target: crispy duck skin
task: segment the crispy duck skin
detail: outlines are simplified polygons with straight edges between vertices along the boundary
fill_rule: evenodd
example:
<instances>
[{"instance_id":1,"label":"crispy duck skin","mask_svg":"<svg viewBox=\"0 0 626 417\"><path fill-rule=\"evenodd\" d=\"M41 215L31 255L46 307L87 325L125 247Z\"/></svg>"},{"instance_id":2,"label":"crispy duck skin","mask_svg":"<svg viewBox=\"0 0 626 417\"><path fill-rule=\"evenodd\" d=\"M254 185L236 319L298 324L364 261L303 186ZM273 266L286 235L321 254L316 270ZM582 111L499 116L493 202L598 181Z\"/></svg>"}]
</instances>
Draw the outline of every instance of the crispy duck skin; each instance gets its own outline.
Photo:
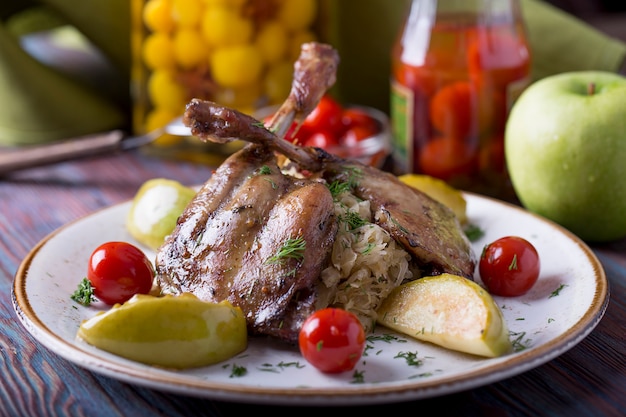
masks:
<instances>
[{"instance_id":1,"label":"crispy duck skin","mask_svg":"<svg viewBox=\"0 0 626 417\"><path fill-rule=\"evenodd\" d=\"M274 116L268 128L254 118L212 102L194 99L187 105L183 121L200 140L224 143L238 139L251 142L227 159L203 186L178 220L176 228L159 249L156 258L157 280L164 291L173 293L190 292L207 301L229 300L243 309L251 333L270 335L295 344L302 322L319 306L316 288L322 270L327 264L337 230L332 197L325 183L339 181L354 184L353 192L356 196L370 201L373 218L405 248L426 274L448 272L473 278L475 259L470 244L451 210L424 194L407 186L391 174L359 163L334 156L319 148L297 146L281 138L294 121L302 121L332 84L338 60L336 52L329 45L310 43L303 45L301 56L295 66L294 81L290 95ZM271 261L287 241L300 237L307 244L302 257L287 257L281 262ZM276 155L282 155L310 174L309 180L282 174Z\"/></svg>"},{"instance_id":2,"label":"crispy duck skin","mask_svg":"<svg viewBox=\"0 0 626 417\"><path fill-rule=\"evenodd\" d=\"M369 200L374 220L409 252L425 274L433 275L446 272L473 279L476 260L469 241L459 224L458 220L450 209L427 195L403 183L395 175L364 164L332 155L319 148L298 146L277 137L269 130L264 128L253 118L234 110L221 107L209 101L194 100L186 107L185 120L189 122L194 135L204 140L222 141L234 131L246 132L239 138L268 148L286 156L301 168L322 177L329 183L335 181L355 183L353 194L362 199ZM229 131L224 131L219 127L224 124L222 119L228 120ZM223 119L215 118L216 113Z\"/></svg>"},{"instance_id":3,"label":"crispy duck skin","mask_svg":"<svg viewBox=\"0 0 626 417\"><path fill-rule=\"evenodd\" d=\"M287 176L281 173L273 149L278 141L276 134L284 135L294 120L303 120L333 83L339 59L337 52L329 45L311 43L302 45L302 54L294 66L294 79L290 95L273 119L270 133L258 120L228 109L194 100L188 104L183 121L193 132L220 131L220 136L212 139L222 144L238 138L252 143L229 157L203 186L178 219L176 228L157 251L156 264L157 280L164 292L175 293L190 292L202 299L215 302L227 299L244 311L250 333L274 336L291 343L297 343L298 332L306 318L317 308L316 284L329 256L337 231L333 199L327 187L321 182ZM298 256L278 256L287 244L298 239L306 245ZM283 153L296 159L307 160L310 151L306 149L285 147Z\"/></svg>"},{"instance_id":4,"label":"crispy duck skin","mask_svg":"<svg viewBox=\"0 0 626 417\"><path fill-rule=\"evenodd\" d=\"M453 212L447 207L420 191L406 185L393 174L353 161L346 161L327 155L322 156L324 163L324 177L330 184L334 181L345 182L349 181L355 184L352 194L364 200L369 200L374 221L385 230L412 255L414 260L420 267L425 275L437 275L443 273L449 273L473 279L476 261L471 245Z\"/></svg>"},{"instance_id":5,"label":"crispy duck skin","mask_svg":"<svg viewBox=\"0 0 626 417\"><path fill-rule=\"evenodd\" d=\"M293 343L305 318L315 310L314 284L318 279L334 240L337 228L333 213L333 200L328 188L320 182L307 180L295 180L280 173L273 154L261 146L248 146L233 155L223 163L199 191L180 217L176 229L166 240L157 253L156 264L157 274L161 288L170 293L191 292L203 300L217 302L227 299L244 310L251 333L271 335ZM301 257L278 256L282 248L289 242L300 238L307 243Z\"/></svg>"}]
</instances>

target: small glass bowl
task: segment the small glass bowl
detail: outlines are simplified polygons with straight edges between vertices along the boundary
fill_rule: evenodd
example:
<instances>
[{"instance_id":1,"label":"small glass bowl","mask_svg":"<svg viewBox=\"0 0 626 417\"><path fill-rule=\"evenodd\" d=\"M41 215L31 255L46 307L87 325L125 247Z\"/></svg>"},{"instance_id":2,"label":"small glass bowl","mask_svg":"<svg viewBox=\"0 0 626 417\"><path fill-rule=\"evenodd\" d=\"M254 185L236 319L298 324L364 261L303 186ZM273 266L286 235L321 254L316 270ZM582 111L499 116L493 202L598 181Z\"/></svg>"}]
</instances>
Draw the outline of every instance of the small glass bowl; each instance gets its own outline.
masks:
<instances>
[{"instance_id":1,"label":"small glass bowl","mask_svg":"<svg viewBox=\"0 0 626 417\"><path fill-rule=\"evenodd\" d=\"M377 109L371 107L354 105L351 105L346 107L360 110L366 113L376 121L379 127L379 131L376 135L360 140L356 144L349 146L337 146L325 150L346 159L358 160L359 162L379 168L382 167L391 152L391 134L389 118L385 113Z\"/></svg>"},{"instance_id":2,"label":"small glass bowl","mask_svg":"<svg viewBox=\"0 0 626 417\"><path fill-rule=\"evenodd\" d=\"M377 109L371 107L358 105L347 105L344 109L357 109L366 113L375 120L379 128L378 133L375 135L358 141L356 144L348 146L336 146L323 149L330 153L346 159L356 160L362 163L376 167L381 169L391 152L391 134L389 118L385 113ZM260 109L255 115L258 120L262 120L269 115L273 114L278 108L277 105Z\"/></svg>"}]
</instances>

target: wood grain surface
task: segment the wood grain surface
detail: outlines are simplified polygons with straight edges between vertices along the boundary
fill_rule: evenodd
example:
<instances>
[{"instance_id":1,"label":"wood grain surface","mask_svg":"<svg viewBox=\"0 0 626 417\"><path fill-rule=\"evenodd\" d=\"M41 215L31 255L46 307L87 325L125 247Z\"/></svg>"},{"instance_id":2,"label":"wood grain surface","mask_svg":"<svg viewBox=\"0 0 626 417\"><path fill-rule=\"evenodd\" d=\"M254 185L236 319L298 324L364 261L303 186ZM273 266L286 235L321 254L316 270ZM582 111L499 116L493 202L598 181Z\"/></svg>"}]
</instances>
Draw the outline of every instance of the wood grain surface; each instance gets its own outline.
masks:
<instances>
[{"instance_id":1,"label":"wood grain surface","mask_svg":"<svg viewBox=\"0 0 626 417\"><path fill-rule=\"evenodd\" d=\"M194 416L293 415L305 410L295 407L227 403L172 394L132 385L85 370L58 356L32 338L16 317L11 298L13 278L22 259L44 237L59 227L100 209L130 199L145 180L157 177L174 179L188 185L201 184L211 175L211 167L186 162L158 159L139 152L130 152L119 155L67 163L15 173L0 180L0 368L0 417L75 416ZM626 415L626 239L614 243L592 246L604 268L610 284L611 298L605 316L591 334L576 346L550 362L520 375L478 388L450 395L412 402L362 407L312 407L312 413L387 415L423 415L426 411L437 416L516 416L621 417Z\"/></svg>"}]
</instances>

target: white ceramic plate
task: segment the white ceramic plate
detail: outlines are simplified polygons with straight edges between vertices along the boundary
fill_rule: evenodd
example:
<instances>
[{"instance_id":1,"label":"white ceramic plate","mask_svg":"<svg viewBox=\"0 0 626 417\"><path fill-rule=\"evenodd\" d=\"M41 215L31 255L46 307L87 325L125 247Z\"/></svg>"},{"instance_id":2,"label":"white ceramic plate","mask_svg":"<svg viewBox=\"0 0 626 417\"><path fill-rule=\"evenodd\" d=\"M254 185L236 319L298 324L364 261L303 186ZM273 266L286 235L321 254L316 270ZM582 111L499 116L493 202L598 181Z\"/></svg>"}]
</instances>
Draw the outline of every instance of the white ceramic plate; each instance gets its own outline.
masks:
<instances>
[{"instance_id":1,"label":"white ceramic plate","mask_svg":"<svg viewBox=\"0 0 626 417\"><path fill-rule=\"evenodd\" d=\"M562 228L513 205L466 193L469 220L484 231L485 235L473 245L478 255L486 243L506 235L523 236L534 244L540 254L542 270L539 280L530 292L519 298L495 298L504 313L515 346L524 348L506 356L490 359L461 354L399 336L391 340L380 339L368 342L366 353L353 372L331 375L320 373L302 358L296 348L266 341L252 340L244 353L217 365L184 371L160 369L129 361L90 346L75 337L81 321L94 315L102 306L82 307L69 298L85 274L88 257L94 248L105 241L118 240L135 242L125 229L124 222L130 202L110 207L61 228L44 239L25 258L16 275L14 283L14 307L21 322L38 341L64 358L90 370L130 383L172 392L221 400L288 405L332 405L369 404L412 400L448 394L496 382L521 373L552 360L577 344L591 332L603 315L608 303L608 285L601 263L584 243ZM410 365L405 357L414 355L418 360L418 365ZM234 376L233 368L246 369L245 375Z\"/></svg>"}]
</instances>

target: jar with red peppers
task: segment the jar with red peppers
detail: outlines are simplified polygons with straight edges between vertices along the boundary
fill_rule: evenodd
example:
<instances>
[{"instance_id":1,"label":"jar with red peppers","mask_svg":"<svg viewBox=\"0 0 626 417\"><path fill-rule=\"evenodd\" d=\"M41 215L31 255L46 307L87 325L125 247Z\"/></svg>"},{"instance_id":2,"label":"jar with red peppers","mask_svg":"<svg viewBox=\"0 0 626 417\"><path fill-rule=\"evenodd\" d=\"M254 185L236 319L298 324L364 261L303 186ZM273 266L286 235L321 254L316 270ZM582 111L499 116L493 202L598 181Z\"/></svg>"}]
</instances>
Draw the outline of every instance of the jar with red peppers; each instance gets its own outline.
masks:
<instances>
[{"instance_id":1,"label":"jar with red peppers","mask_svg":"<svg viewBox=\"0 0 626 417\"><path fill-rule=\"evenodd\" d=\"M513 199L513 192L507 175L504 154L504 130L508 112L513 102L530 82L530 55L518 0L413 0L392 52L391 65L391 103L390 108L394 146L394 170L398 173L422 173L446 180L455 187L505 199Z\"/></svg>"}]
</instances>

